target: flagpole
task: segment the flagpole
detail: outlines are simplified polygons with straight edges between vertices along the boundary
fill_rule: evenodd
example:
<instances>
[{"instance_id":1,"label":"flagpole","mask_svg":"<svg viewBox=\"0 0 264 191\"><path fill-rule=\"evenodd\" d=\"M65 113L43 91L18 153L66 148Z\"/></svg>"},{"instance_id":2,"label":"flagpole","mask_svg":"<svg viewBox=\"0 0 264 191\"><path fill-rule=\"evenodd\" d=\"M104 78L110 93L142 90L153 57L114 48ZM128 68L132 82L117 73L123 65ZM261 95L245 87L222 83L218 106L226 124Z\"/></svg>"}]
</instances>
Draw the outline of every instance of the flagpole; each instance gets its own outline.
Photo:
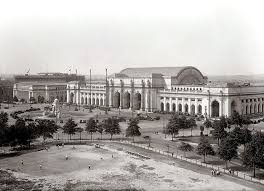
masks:
<instances>
[{"instance_id":1,"label":"flagpole","mask_svg":"<svg viewBox=\"0 0 264 191\"><path fill-rule=\"evenodd\" d=\"M91 68L90 71L90 104L89 111L92 112L91 106L92 104L92 100L91 87Z\"/></svg>"}]
</instances>

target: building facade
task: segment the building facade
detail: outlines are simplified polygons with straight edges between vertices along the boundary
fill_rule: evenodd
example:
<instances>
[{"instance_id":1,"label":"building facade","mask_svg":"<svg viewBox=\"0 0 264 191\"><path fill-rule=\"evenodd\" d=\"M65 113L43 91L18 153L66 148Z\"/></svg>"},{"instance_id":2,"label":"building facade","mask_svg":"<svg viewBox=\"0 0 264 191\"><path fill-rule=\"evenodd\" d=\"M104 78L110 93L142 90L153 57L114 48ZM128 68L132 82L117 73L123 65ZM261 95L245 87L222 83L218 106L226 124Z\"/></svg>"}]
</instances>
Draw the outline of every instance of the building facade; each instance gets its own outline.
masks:
<instances>
[{"instance_id":1,"label":"building facade","mask_svg":"<svg viewBox=\"0 0 264 191\"><path fill-rule=\"evenodd\" d=\"M76 75L76 74L53 73L40 73L36 75L21 75L15 76L15 83L13 87L13 95L17 97L20 100L25 100L26 102L30 102L33 100L37 102L52 102L55 98L59 99L60 102L67 102L67 83L74 80L78 80L80 83L85 81L85 76Z\"/></svg>"},{"instance_id":2,"label":"building facade","mask_svg":"<svg viewBox=\"0 0 264 191\"><path fill-rule=\"evenodd\" d=\"M232 112L236 111L243 115L256 114L261 115L264 111L264 86L260 84L218 82L218 83L211 82L195 67L188 66L184 67L168 67L146 68L128 68L110 76L106 80L92 83L90 88L90 84L81 83L76 81L67 84L67 102L83 105L90 105L105 106L113 108L140 110L146 112L163 111L188 113L192 115L202 115L209 117L230 116Z\"/></svg>"}]
</instances>

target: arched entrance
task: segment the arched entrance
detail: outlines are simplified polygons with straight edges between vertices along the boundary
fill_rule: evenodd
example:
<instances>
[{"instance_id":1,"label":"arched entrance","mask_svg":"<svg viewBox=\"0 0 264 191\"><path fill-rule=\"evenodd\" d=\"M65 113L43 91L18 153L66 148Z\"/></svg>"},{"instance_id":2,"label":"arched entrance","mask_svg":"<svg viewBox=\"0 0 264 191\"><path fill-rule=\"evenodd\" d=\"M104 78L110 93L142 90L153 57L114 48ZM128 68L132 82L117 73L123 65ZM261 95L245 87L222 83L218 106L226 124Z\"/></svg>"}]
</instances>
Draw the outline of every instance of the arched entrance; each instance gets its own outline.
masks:
<instances>
[{"instance_id":1,"label":"arched entrance","mask_svg":"<svg viewBox=\"0 0 264 191\"><path fill-rule=\"evenodd\" d=\"M260 104L258 104L258 111L256 112L260 113L261 111Z\"/></svg>"},{"instance_id":2,"label":"arched entrance","mask_svg":"<svg viewBox=\"0 0 264 191\"><path fill-rule=\"evenodd\" d=\"M188 104L185 104L184 109L185 109L185 113L189 113L188 108Z\"/></svg>"},{"instance_id":3,"label":"arched entrance","mask_svg":"<svg viewBox=\"0 0 264 191\"><path fill-rule=\"evenodd\" d=\"M254 106L250 105L250 110L249 114L252 114L253 112L253 107Z\"/></svg>"},{"instance_id":4,"label":"arched entrance","mask_svg":"<svg viewBox=\"0 0 264 191\"><path fill-rule=\"evenodd\" d=\"M179 104L178 107L178 111L181 112L182 112L182 104Z\"/></svg>"},{"instance_id":5,"label":"arched entrance","mask_svg":"<svg viewBox=\"0 0 264 191\"><path fill-rule=\"evenodd\" d=\"M140 110L141 106L141 94L140 93L136 93L134 97L134 104L133 108L136 110Z\"/></svg>"},{"instance_id":6,"label":"arched entrance","mask_svg":"<svg viewBox=\"0 0 264 191\"><path fill-rule=\"evenodd\" d=\"M100 106L103 106L103 98L101 98L100 101Z\"/></svg>"},{"instance_id":7,"label":"arched entrance","mask_svg":"<svg viewBox=\"0 0 264 191\"><path fill-rule=\"evenodd\" d=\"M113 107L115 108L119 108L120 106L120 93L118 92L117 91L114 95L114 100Z\"/></svg>"},{"instance_id":8,"label":"arched entrance","mask_svg":"<svg viewBox=\"0 0 264 191\"><path fill-rule=\"evenodd\" d=\"M84 104L84 99L85 98L81 97L81 104Z\"/></svg>"},{"instance_id":9,"label":"arched entrance","mask_svg":"<svg viewBox=\"0 0 264 191\"><path fill-rule=\"evenodd\" d=\"M99 98L96 98L96 105L99 106Z\"/></svg>"},{"instance_id":10,"label":"arched entrance","mask_svg":"<svg viewBox=\"0 0 264 191\"><path fill-rule=\"evenodd\" d=\"M172 111L175 112L176 112L176 104L174 102L172 105Z\"/></svg>"},{"instance_id":11,"label":"arched entrance","mask_svg":"<svg viewBox=\"0 0 264 191\"><path fill-rule=\"evenodd\" d=\"M195 115L195 106L193 105L191 105L191 113L189 114L194 115Z\"/></svg>"},{"instance_id":12,"label":"arched entrance","mask_svg":"<svg viewBox=\"0 0 264 191\"><path fill-rule=\"evenodd\" d=\"M246 104L245 110L245 114L248 114L248 106Z\"/></svg>"},{"instance_id":13,"label":"arched entrance","mask_svg":"<svg viewBox=\"0 0 264 191\"><path fill-rule=\"evenodd\" d=\"M74 93L71 93L70 96L70 103L73 103L74 97Z\"/></svg>"},{"instance_id":14,"label":"arched entrance","mask_svg":"<svg viewBox=\"0 0 264 191\"><path fill-rule=\"evenodd\" d=\"M215 100L212 102L212 115L210 116L215 117L219 117L219 102Z\"/></svg>"},{"instance_id":15,"label":"arched entrance","mask_svg":"<svg viewBox=\"0 0 264 191\"><path fill-rule=\"evenodd\" d=\"M237 111L237 105L235 101L233 100L231 103L231 114L232 114Z\"/></svg>"},{"instance_id":16,"label":"arched entrance","mask_svg":"<svg viewBox=\"0 0 264 191\"><path fill-rule=\"evenodd\" d=\"M124 103L124 109L126 109L130 108L130 94L131 93L125 92L124 96L124 100L123 105Z\"/></svg>"},{"instance_id":17,"label":"arched entrance","mask_svg":"<svg viewBox=\"0 0 264 191\"><path fill-rule=\"evenodd\" d=\"M91 105L91 98L89 98L89 105Z\"/></svg>"},{"instance_id":18,"label":"arched entrance","mask_svg":"<svg viewBox=\"0 0 264 191\"><path fill-rule=\"evenodd\" d=\"M200 105L198 105L198 114L202 114L202 106Z\"/></svg>"},{"instance_id":19,"label":"arched entrance","mask_svg":"<svg viewBox=\"0 0 264 191\"><path fill-rule=\"evenodd\" d=\"M257 113L257 106L258 105L254 104L254 113Z\"/></svg>"},{"instance_id":20,"label":"arched entrance","mask_svg":"<svg viewBox=\"0 0 264 191\"><path fill-rule=\"evenodd\" d=\"M169 112L170 110L170 104L168 103L166 103L166 111Z\"/></svg>"},{"instance_id":21,"label":"arched entrance","mask_svg":"<svg viewBox=\"0 0 264 191\"><path fill-rule=\"evenodd\" d=\"M92 98L92 105L95 105L95 98Z\"/></svg>"},{"instance_id":22,"label":"arched entrance","mask_svg":"<svg viewBox=\"0 0 264 191\"><path fill-rule=\"evenodd\" d=\"M160 105L160 110L163 111L164 111L164 103L162 101Z\"/></svg>"},{"instance_id":23,"label":"arched entrance","mask_svg":"<svg viewBox=\"0 0 264 191\"><path fill-rule=\"evenodd\" d=\"M87 97L85 97L85 105L87 105Z\"/></svg>"}]
</instances>

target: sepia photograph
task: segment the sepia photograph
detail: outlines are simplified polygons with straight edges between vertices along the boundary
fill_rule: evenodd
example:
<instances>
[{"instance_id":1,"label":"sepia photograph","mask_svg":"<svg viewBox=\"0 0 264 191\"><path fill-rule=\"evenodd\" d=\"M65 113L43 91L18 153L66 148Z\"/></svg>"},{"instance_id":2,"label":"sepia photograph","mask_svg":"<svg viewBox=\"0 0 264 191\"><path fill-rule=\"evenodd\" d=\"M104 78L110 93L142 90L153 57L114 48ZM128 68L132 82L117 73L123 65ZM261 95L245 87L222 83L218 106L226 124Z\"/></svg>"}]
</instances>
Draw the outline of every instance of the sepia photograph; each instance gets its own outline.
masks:
<instances>
[{"instance_id":1,"label":"sepia photograph","mask_svg":"<svg viewBox=\"0 0 264 191\"><path fill-rule=\"evenodd\" d=\"M258 0L72 0L10 0L0 2L0 191L193 191L264 191L264 5L264 1Z\"/></svg>"}]
</instances>

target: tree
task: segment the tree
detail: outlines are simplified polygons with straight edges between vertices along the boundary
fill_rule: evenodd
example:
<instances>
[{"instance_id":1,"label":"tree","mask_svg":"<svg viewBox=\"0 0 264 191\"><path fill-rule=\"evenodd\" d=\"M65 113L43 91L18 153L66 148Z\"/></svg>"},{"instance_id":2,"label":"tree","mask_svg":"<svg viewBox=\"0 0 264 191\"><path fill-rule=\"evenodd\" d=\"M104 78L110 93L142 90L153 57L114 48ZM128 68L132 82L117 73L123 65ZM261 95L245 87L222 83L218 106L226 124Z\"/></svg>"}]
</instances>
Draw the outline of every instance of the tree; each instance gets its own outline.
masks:
<instances>
[{"instance_id":1,"label":"tree","mask_svg":"<svg viewBox=\"0 0 264 191\"><path fill-rule=\"evenodd\" d=\"M5 112L1 112L0 115L0 145L3 144L9 143L8 142L8 140L7 142L8 138L7 134L8 126L8 114Z\"/></svg>"},{"instance_id":2,"label":"tree","mask_svg":"<svg viewBox=\"0 0 264 191\"><path fill-rule=\"evenodd\" d=\"M140 127L138 125L139 121L137 119L133 118L131 118L131 120L129 122L128 128L126 130L126 137L131 137L132 135L133 139L133 143L134 141L134 136L140 136L141 134L140 130L139 132Z\"/></svg>"},{"instance_id":3,"label":"tree","mask_svg":"<svg viewBox=\"0 0 264 191\"><path fill-rule=\"evenodd\" d=\"M250 167L253 167L253 174L254 178L256 176L256 172L255 171L256 167L263 168L264 166L264 150L263 146L264 142L264 134L260 132L255 133L257 134L252 135L252 139L246 146L245 151L242 155L243 164Z\"/></svg>"},{"instance_id":4,"label":"tree","mask_svg":"<svg viewBox=\"0 0 264 191\"><path fill-rule=\"evenodd\" d=\"M14 102L18 102L18 100L17 96L14 96L13 99Z\"/></svg>"},{"instance_id":5,"label":"tree","mask_svg":"<svg viewBox=\"0 0 264 191\"><path fill-rule=\"evenodd\" d=\"M44 143L46 139L49 138L53 138L53 134L58 131L58 124L57 126L54 120L39 120L37 125L36 126L36 131L38 135L43 137L43 139Z\"/></svg>"},{"instance_id":6,"label":"tree","mask_svg":"<svg viewBox=\"0 0 264 191\"><path fill-rule=\"evenodd\" d=\"M227 136L227 132L225 130L225 126L226 128L225 122L216 120L212 123L214 124L212 125L214 130L212 132L213 137L217 139L218 143L218 147L219 146L220 140L221 140Z\"/></svg>"},{"instance_id":7,"label":"tree","mask_svg":"<svg viewBox=\"0 0 264 191\"><path fill-rule=\"evenodd\" d=\"M97 131L99 132L101 136L101 140L102 140L102 136L105 128L105 123L101 122L100 122L97 127Z\"/></svg>"},{"instance_id":8,"label":"tree","mask_svg":"<svg viewBox=\"0 0 264 191\"><path fill-rule=\"evenodd\" d=\"M29 103L35 103L36 101L37 100L33 97L30 97L29 101L31 102Z\"/></svg>"},{"instance_id":9,"label":"tree","mask_svg":"<svg viewBox=\"0 0 264 191\"><path fill-rule=\"evenodd\" d=\"M223 139L222 138L221 143L218 149L218 153L220 158L223 159L226 163L226 168L228 168L227 166L227 162L230 161L232 160L230 159L236 158L238 155L237 150L237 146L238 146L236 141L230 137L227 137Z\"/></svg>"},{"instance_id":10,"label":"tree","mask_svg":"<svg viewBox=\"0 0 264 191\"><path fill-rule=\"evenodd\" d=\"M215 155L215 153L212 146L211 145L206 138L202 137L201 140L196 149L197 150L197 154L205 156L204 157L204 163L205 161L205 157L208 155Z\"/></svg>"},{"instance_id":11,"label":"tree","mask_svg":"<svg viewBox=\"0 0 264 191\"><path fill-rule=\"evenodd\" d=\"M230 137L236 141L238 145L241 145L241 143L244 147L244 152L245 150L245 145L249 142L250 142L252 138L251 133L251 131L246 128L247 127L241 128L237 126L230 132Z\"/></svg>"},{"instance_id":12,"label":"tree","mask_svg":"<svg viewBox=\"0 0 264 191\"><path fill-rule=\"evenodd\" d=\"M178 134L180 127L181 129L180 125L180 121L179 116L178 114L175 114L170 117L172 118L170 118L166 128L166 130L170 135L171 133L172 139L173 142L173 138Z\"/></svg>"},{"instance_id":13,"label":"tree","mask_svg":"<svg viewBox=\"0 0 264 191\"><path fill-rule=\"evenodd\" d=\"M187 119L187 125L189 129L190 127L191 131L191 135L192 137L192 132L193 128L197 127L197 126L196 122L194 118L189 118L191 119Z\"/></svg>"},{"instance_id":14,"label":"tree","mask_svg":"<svg viewBox=\"0 0 264 191\"><path fill-rule=\"evenodd\" d=\"M71 139L71 135L75 134L77 129L76 130L77 124L72 120L74 119L70 118L63 127L63 133L65 133L69 135L70 137L70 141Z\"/></svg>"},{"instance_id":15,"label":"tree","mask_svg":"<svg viewBox=\"0 0 264 191\"><path fill-rule=\"evenodd\" d=\"M22 146L26 146L30 147L30 143L31 143L33 139L37 138L37 134L35 132L34 134L35 127L36 127L34 123L29 123L27 126L23 119L19 118L20 119L17 119L14 125L11 125L7 132L8 140L11 146L18 146L16 145Z\"/></svg>"},{"instance_id":16,"label":"tree","mask_svg":"<svg viewBox=\"0 0 264 191\"><path fill-rule=\"evenodd\" d=\"M91 118L87 121L86 126L86 131L90 133L91 135L91 141L92 139L93 132L94 134L97 130L97 125L95 120L93 119L95 118Z\"/></svg>"},{"instance_id":17,"label":"tree","mask_svg":"<svg viewBox=\"0 0 264 191\"><path fill-rule=\"evenodd\" d=\"M209 134L208 131L211 126L212 128L212 123L211 122L207 117L203 124L207 129L207 136Z\"/></svg>"},{"instance_id":18,"label":"tree","mask_svg":"<svg viewBox=\"0 0 264 191\"><path fill-rule=\"evenodd\" d=\"M204 126L201 125L200 128L200 132L201 130L200 135L203 136Z\"/></svg>"},{"instance_id":19,"label":"tree","mask_svg":"<svg viewBox=\"0 0 264 191\"><path fill-rule=\"evenodd\" d=\"M240 114L238 112L234 111L231 116L230 120L230 124L233 124L238 127L242 127L243 121L242 123L242 118Z\"/></svg>"},{"instance_id":20,"label":"tree","mask_svg":"<svg viewBox=\"0 0 264 191\"><path fill-rule=\"evenodd\" d=\"M177 148L182 151L183 151L185 156L186 156L186 152L194 151L193 150L193 146L187 143L183 142L181 142L180 146Z\"/></svg>"},{"instance_id":21,"label":"tree","mask_svg":"<svg viewBox=\"0 0 264 191\"><path fill-rule=\"evenodd\" d=\"M152 146L150 145L151 143L151 136L144 136L143 138L148 141L148 147Z\"/></svg>"},{"instance_id":22,"label":"tree","mask_svg":"<svg viewBox=\"0 0 264 191\"><path fill-rule=\"evenodd\" d=\"M118 119L114 118L107 118L109 119L105 120L105 132L109 134L110 134L111 138L110 139L111 141L114 134L119 134L121 133L121 129L120 128Z\"/></svg>"},{"instance_id":23,"label":"tree","mask_svg":"<svg viewBox=\"0 0 264 191\"><path fill-rule=\"evenodd\" d=\"M83 128L79 127L77 127L76 129L76 133L77 131L80 135L80 138L79 136L80 139L80 143L81 141L81 133L83 132Z\"/></svg>"}]
</instances>

